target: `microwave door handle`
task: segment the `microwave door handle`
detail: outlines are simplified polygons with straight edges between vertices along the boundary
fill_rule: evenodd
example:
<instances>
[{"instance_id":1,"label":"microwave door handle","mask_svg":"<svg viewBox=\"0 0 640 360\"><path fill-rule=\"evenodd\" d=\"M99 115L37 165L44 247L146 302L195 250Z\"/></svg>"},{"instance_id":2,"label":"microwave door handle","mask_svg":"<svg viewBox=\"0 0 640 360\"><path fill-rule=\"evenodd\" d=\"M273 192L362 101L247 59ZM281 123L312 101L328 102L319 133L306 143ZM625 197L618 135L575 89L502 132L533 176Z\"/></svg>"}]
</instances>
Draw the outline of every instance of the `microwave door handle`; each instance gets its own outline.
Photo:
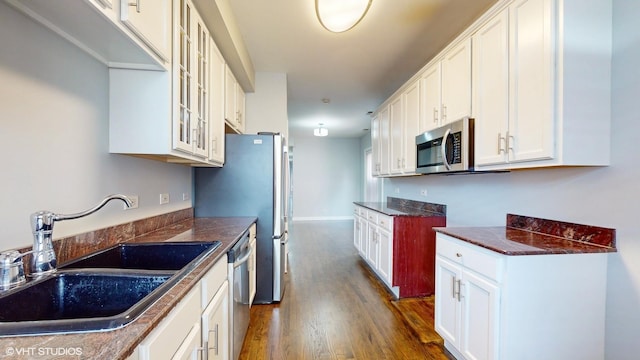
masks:
<instances>
[{"instance_id":1,"label":"microwave door handle","mask_svg":"<svg viewBox=\"0 0 640 360\"><path fill-rule=\"evenodd\" d=\"M446 146L448 138L450 134L451 130L449 127L445 132L441 146L441 153L444 165L447 170L451 170L451 166L448 162L446 155Z\"/></svg>"}]
</instances>

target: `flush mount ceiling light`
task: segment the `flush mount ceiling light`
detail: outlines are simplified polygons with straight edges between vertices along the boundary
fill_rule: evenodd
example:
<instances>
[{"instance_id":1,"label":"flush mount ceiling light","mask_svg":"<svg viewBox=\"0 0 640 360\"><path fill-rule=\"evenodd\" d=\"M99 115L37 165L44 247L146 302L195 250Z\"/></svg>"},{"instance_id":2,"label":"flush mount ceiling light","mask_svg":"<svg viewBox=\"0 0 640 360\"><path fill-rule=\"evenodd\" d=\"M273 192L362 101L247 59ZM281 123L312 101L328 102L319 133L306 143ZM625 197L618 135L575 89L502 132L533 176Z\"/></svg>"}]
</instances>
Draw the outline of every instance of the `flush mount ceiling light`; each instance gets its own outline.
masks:
<instances>
[{"instance_id":1,"label":"flush mount ceiling light","mask_svg":"<svg viewBox=\"0 0 640 360\"><path fill-rule=\"evenodd\" d=\"M314 129L314 136L323 137L328 135L328 129L323 127L323 123L319 123L319 127Z\"/></svg>"},{"instance_id":2,"label":"flush mount ceiling light","mask_svg":"<svg viewBox=\"0 0 640 360\"><path fill-rule=\"evenodd\" d=\"M372 0L315 0L316 12L318 18L323 27L332 32L338 33L346 31L352 28L360 22L367 12L371 4Z\"/></svg>"}]
</instances>

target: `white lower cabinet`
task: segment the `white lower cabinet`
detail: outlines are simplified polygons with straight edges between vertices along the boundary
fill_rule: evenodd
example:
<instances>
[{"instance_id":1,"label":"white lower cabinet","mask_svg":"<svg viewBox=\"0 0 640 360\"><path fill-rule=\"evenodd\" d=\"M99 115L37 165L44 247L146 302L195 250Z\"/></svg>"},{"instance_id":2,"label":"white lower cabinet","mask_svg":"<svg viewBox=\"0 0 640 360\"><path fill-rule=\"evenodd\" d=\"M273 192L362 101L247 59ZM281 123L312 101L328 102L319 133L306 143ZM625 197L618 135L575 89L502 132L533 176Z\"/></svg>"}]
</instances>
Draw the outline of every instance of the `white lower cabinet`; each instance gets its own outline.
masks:
<instances>
[{"instance_id":1,"label":"white lower cabinet","mask_svg":"<svg viewBox=\"0 0 640 360\"><path fill-rule=\"evenodd\" d=\"M358 251L361 257L366 257L367 246L366 242L367 236L367 223L366 219L363 215L367 216L366 215L366 211L359 207L356 207L354 213L354 245ZM364 214L362 215L359 213L361 212Z\"/></svg>"},{"instance_id":2,"label":"white lower cabinet","mask_svg":"<svg viewBox=\"0 0 640 360\"><path fill-rule=\"evenodd\" d=\"M466 359L494 359L495 347L497 338L493 332L499 321L497 309L500 300L498 287L494 282L483 279L472 272L442 258L438 257L436 261L436 294L444 294L441 296L437 296L438 308L442 310L436 320L436 329L443 338L458 349Z\"/></svg>"},{"instance_id":3,"label":"white lower cabinet","mask_svg":"<svg viewBox=\"0 0 640 360\"><path fill-rule=\"evenodd\" d=\"M458 359L476 360L493 359L511 360L562 359L604 360L604 335L607 253L506 256L438 232L436 248L435 330L445 339L445 347Z\"/></svg>"},{"instance_id":4,"label":"white lower cabinet","mask_svg":"<svg viewBox=\"0 0 640 360\"><path fill-rule=\"evenodd\" d=\"M201 336L201 327L199 323L195 323L191 330L181 345L171 359L178 360L198 360L203 358L200 345L201 343L200 334Z\"/></svg>"},{"instance_id":5,"label":"white lower cabinet","mask_svg":"<svg viewBox=\"0 0 640 360\"><path fill-rule=\"evenodd\" d=\"M206 308L202 315L202 344L207 354L207 359L214 359L216 360L229 359L229 311L228 281L225 281L222 286Z\"/></svg>"},{"instance_id":6,"label":"white lower cabinet","mask_svg":"<svg viewBox=\"0 0 640 360\"><path fill-rule=\"evenodd\" d=\"M226 256L220 259L202 279L180 302L160 324L142 341L134 353L129 359L149 360L166 359L190 359L194 360L205 359L229 359L229 332L230 334L227 270L227 261Z\"/></svg>"},{"instance_id":7,"label":"white lower cabinet","mask_svg":"<svg viewBox=\"0 0 640 360\"><path fill-rule=\"evenodd\" d=\"M186 296L156 328L152 332L139 346L139 360L173 359L180 349L183 353L188 350L181 348L184 341L188 336L194 326L199 326L200 311L200 284L190 291Z\"/></svg>"},{"instance_id":8,"label":"white lower cabinet","mask_svg":"<svg viewBox=\"0 0 640 360\"><path fill-rule=\"evenodd\" d=\"M392 286L393 278L393 217L381 214L371 210L366 210L366 221L362 218L361 231L357 234L365 238L361 240L364 246L359 253L366 255L364 257L371 267L378 275L383 282L398 296L398 289ZM366 232L362 230L366 227Z\"/></svg>"}]
</instances>

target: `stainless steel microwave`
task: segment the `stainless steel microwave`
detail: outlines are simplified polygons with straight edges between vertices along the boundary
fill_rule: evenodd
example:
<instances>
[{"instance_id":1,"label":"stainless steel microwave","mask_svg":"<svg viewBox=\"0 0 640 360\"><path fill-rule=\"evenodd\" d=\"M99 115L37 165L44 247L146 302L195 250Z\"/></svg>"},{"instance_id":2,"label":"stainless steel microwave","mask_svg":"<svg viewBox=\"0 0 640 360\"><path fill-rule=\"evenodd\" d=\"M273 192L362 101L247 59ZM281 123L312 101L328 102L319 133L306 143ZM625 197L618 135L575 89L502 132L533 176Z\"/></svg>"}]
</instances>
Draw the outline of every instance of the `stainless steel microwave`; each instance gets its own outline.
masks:
<instances>
[{"instance_id":1,"label":"stainless steel microwave","mask_svg":"<svg viewBox=\"0 0 640 360\"><path fill-rule=\"evenodd\" d=\"M416 147L417 155L416 172L426 174L430 173L463 172L473 171L474 163L474 119L466 117L438 128L428 131L420 135L416 136Z\"/></svg>"}]
</instances>

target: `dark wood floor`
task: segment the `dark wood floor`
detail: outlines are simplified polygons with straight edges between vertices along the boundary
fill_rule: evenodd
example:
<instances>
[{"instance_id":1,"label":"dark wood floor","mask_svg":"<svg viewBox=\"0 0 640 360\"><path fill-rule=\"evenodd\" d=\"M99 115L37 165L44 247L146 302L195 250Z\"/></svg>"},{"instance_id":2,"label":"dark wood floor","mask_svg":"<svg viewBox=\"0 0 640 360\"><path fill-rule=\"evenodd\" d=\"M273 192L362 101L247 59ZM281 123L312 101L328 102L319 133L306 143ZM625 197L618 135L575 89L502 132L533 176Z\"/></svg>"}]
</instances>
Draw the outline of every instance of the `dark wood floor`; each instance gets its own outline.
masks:
<instances>
[{"instance_id":1,"label":"dark wood floor","mask_svg":"<svg viewBox=\"0 0 640 360\"><path fill-rule=\"evenodd\" d=\"M438 341L422 341L406 324L390 297L359 258L352 243L353 225L351 221L329 221L325 222L296 222L291 229L289 265L285 294L282 303L273 305L254 305L251 311L251 321L240 358L245 359L406 359L449 359Z\"/></svg>"}]
</instances>

